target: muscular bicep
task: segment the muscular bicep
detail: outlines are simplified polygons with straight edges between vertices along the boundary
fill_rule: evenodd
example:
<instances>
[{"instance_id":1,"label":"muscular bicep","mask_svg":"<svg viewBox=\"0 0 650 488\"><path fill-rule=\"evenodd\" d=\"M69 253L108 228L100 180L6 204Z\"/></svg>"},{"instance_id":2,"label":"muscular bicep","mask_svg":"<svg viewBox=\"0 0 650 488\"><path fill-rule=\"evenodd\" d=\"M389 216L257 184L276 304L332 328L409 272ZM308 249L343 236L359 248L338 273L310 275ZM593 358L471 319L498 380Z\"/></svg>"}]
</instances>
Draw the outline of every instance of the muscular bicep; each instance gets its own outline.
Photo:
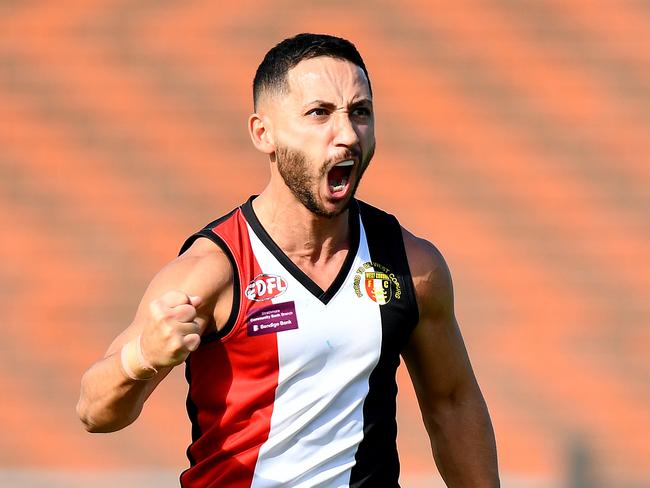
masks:
<instances>
[{"instance_id":1,"label":"muscular bicep","mask_svg":"<svg viewBox=\"0 0 650 488\"><path fill-rule=\"evenodd\" d=\"M495 441L487 407L473 372L454 312L453 289L449 270L440 252L429 243L404 232L404 239L416 293L420 315L420 319L403 353L414 387L437 467L448 486L499 486Z\"/></svg>"},{"instance_id":2,"label":"muscular bicep","mask_svg":"<svg viewBox=\"0 0 650 488\"><path fill-rule=\"evenodd\" d=\"M433 402L439 398L448 398L461 388L475 381L470 362L455 315L454 308L453 286L449 269L440 252L432 245L405 232L405 243L414 282L420 315L420 320L403 352L404 358L420 402Z\"/></svg>"},{"instance_id":3,"label":"muscular bicep","mask_svg":"<svg viewBox=\"0 0 650 488\"><path fill-rule=\"evenodd\" d=\"M471 367L458 325L453 317L443 320L422 319L414 331L409 342L403 352L403 356L416 391L421 401L433 401L437 398L446 398L453 395L458 388L473 378Z\"/></svg>"},{"instance_id":4,"label":"muscular bicep","mask_svg":"<svg viewBox=\"0 0 650 488\"><path fill-rule=\"evenodd\" d=\"M169 292L177 291L189 296L197 296L201 298L201 303L197 310L196 321L201 328L202 334L225 323L230 311L233 290L232 283L233 271L227 257L215 244L205 239L198 239L187 251L163 268L151 281L140 302L132 322L112 343L106 353L106 357L120 350L122 346L142 333L145 324L151 319L151 303Z\"/></svg>"}]
</instances>

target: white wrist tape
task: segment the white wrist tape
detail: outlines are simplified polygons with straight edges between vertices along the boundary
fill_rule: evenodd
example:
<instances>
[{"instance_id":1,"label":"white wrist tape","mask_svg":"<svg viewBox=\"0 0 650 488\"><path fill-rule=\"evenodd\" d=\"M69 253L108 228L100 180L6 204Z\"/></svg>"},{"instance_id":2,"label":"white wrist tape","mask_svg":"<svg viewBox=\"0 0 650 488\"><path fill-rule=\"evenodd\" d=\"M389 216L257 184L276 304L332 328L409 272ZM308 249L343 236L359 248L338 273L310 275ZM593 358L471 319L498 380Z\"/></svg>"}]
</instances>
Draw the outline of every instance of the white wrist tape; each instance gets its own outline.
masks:
<instances>
[{"instance_id":1,"label":"white wrist tape","mask_svg":"<svg viewBox=\"0 0 650 488\"><path fill-rule=\"evenodd\" d=\"M133 380L147 380L152 378L159 372L143 355L141 343L141 335L124 345L121 350L120 354L121 366L127 377Z\"/></svg>"}]
</instances>

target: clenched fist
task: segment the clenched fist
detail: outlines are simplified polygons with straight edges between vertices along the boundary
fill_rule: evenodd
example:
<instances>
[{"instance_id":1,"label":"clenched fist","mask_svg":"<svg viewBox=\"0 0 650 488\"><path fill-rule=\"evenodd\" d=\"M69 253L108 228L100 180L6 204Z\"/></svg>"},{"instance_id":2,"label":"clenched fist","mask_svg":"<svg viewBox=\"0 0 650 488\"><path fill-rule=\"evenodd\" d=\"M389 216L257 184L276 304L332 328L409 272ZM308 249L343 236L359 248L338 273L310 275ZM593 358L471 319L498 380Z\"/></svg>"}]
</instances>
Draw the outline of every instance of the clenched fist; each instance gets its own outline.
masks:
<instances>
[{"instance_id":1,"label":"clenched fist","mask_svg":"<svg viewBox=\"0 0 650 488\"><path fill-rule=\"evenodd\" d=\"M153 378L161 367L173 367L183 362L191 352L197 349L200 343L202 330L197 320L197 309L201 303L201 299L196 296L189 296L184 293L171 290L158 299L150 303L150 319L144 326L141 334L123 346L120 355L122 369L128 378L135 380L145 380Z\"/></svg>"},{"instance_id":2,"label":"clenched fist","mask_svg":"<svg viewBox=\"0 0 650 488\"><path fill-rule=\"evenodd\" d=\"M183 362L191 352L198 348L201 338L201 328L196 320L197 316L197 309L201 303L201 298L194 296L190 296L178 291L170 291L150 303L150 320L144 327L141 337L141 347L144 358L155 368L174 366Z\"/></svg>"}]
</instances>

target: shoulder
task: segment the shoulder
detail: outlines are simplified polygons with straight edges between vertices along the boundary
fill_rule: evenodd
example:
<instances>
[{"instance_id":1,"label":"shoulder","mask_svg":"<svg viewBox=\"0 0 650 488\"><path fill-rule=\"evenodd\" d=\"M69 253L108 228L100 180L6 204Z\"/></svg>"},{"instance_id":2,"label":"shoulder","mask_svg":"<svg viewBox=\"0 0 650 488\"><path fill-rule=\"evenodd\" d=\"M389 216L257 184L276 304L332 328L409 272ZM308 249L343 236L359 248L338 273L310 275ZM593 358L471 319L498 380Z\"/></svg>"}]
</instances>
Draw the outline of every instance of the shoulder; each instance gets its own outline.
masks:
<instances>
[{"instance_id":1,"label":"shoulder","mask_svg":"<svg viewBox=\"0 0 650 488\"><path fill-rule=\"evenodd\" d=\"M232 302L234 273L230 260L220 246L206 238L198 238L179 256L162 268L159 273L155 276L145 294L142 304L147 305L150 301L159 297L170 291L177 291L189 296L200 296L203 303L199 310L199 316L203 316L209 330L224 324L229 316Z\"/></svg>"},{"instance_id":2,"label":"shoulder","mask_svg":"<svg viewBox=\"0 0 650 488\"><path fill-rule=\"evenodd\" d=\"M209 239L199 237L181 254L165 266L158 274L156 278L171 282L175 285L182 288L186 286L192 290L198 287L203 293L216 291L230 284L233 278L233 270L229 259L224 250Z\"/></svg>"},{"instance_id":3,"label":"shoulder","mask_svg":"<svg viewBox=\"0 0 650 488\"><path fill-rule=\"evenodd\" d=\"M209 331L218 320L223 321L229 312L228 307L231 300L233 273L230 263L224 252L218 246L207 239L199 238L179 256L164 266L152 279L142 297L131 325L110 345L107 355L115 353L122 345L142 331L144 326L151 318L151 304L166 294L172 292L177 292L189 296L199 296L202 304L198 310L198 319Z\"/></svg>"},{"instance_id":4,"label":"shoulder","mask_svg":"<svg viewBox=\"0 0 650 488\"><path fill-rule=\"evenodd\" d=\"M147 317L150 303L171 291L178 292L188 296L196 296L201 297L203 304L202 309L208 315L212 315L218 305L232 290L233 272L230 262L224 252L218 246L207 239L199 238L179 256L167 264L153 277L146 290L136 313L136 321L143 317Z\"/></svg>"},{"instance_id":5,"label":"shoulder","mask_svg":"<svg viewBox=\"0 0 650 488\"><path fill-rule=\"evenodd\" d=\"M364 220L364 225L369 224L366 228L366 232L383 238L387 232L401 234L409 269L414 286L416 299L420 317L438 315L442 313L453 314L453 295L451 275L446 262L442 254L435 245L425 239L416 236L403 227L395 216L362 201L358 200L360 212Z\"/></svg>"},{"instance_id":6,"label":"shoulder","mask_svg":"<svg viewBox=\"0 0 650 488\"><path fill-rule=\"evenodd\" d=\"M427 315L445 313L453 313L453 290L450 270L442 254L437 247L427 240L414 235L402 227L402 233L405 249L414 286L417 300L421 315Z\"/></svg>"}]
</instances>

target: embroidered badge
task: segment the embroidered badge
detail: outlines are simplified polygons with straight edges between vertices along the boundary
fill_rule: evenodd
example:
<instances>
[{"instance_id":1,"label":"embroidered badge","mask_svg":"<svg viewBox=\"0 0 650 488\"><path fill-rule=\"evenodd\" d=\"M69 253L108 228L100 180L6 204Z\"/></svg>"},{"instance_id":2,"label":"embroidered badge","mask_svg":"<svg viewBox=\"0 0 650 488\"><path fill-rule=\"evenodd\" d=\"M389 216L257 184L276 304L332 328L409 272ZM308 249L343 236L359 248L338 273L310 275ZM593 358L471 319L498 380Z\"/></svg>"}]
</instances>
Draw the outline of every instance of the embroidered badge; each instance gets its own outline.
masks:
<instances>
[{"instance_id":1,"label":"embroidered badge","mask_svg":"<svg viewBox=\"0 0 650 488\"><path fill-rule=\"evenodd\" d=\"M288 286L286 280L280 276L268 274L259 274L246 286L245 295L249 300L258 301L263 301L270 300L280 295L286 291Z\"/></svg>"},{"instance_id":2,"label":"embroidered badge","mask_svg":"<svg viewBox=\"0 0 650 488\"><path fill-rule=\"evenodd\" d=\"M401 288L397 277L387 267L375 262L366 262L357 269L354 279L354 286L355 294L359 297L366 296L380 305L386 305L393 297L398 300L401 299ZM362 291L361 284L362 279L365 283Z\"/></svg>"},{"instance_id":3,"label":"embroidered badge","mask_svg":"<svg viewBox=\"0 0 650 488\"><path fill-rule=\"evenodd\" d=\"M295 329L298 329L298 324L294 301L275 304L270 304L253 310L247 318L248 336L253 336L278 332Z\"/></svg>"}]
</instances>

